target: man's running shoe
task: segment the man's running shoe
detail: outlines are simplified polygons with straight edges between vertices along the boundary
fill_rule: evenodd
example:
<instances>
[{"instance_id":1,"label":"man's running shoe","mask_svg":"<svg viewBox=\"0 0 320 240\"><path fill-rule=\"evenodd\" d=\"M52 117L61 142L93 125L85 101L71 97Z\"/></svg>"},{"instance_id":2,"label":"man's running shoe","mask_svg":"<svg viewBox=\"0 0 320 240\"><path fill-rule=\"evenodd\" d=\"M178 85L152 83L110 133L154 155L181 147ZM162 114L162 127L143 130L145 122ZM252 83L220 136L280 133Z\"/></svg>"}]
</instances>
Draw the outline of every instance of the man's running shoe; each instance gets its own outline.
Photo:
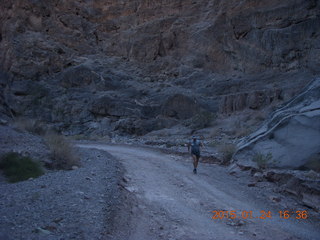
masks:
<instances>
[{"instance_id":1,"label":"man's running shoe","mask_svg":"<svg viewBox=\"0 0 320 240\"><path fill-rule=\"evenodd\" d=\"M197 169L194 169L193 172L195 174L197 174Z\"/></svg>"}]
</instances>

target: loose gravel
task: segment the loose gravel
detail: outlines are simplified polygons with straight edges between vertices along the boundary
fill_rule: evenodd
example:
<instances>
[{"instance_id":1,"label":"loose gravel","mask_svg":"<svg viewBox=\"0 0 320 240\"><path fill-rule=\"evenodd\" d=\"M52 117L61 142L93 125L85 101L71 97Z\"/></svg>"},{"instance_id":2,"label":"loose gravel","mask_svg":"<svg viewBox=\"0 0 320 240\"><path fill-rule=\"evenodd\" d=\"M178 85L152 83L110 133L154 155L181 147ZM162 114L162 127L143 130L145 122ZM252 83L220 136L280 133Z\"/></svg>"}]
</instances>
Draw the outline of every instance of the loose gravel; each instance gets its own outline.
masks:
<instances>
[{"instance_id":1,"label":"loose gravel","mask_svg":"<svg viewBox=\"0 0 320 240\"><path fill-rule=\"evenodd\" d=\"M119 184L123 174L122 168L118 161L105 151L93 150L86 150L78 149L78 153L81 159L81 167L77 169L69 171L49 171L44 175L38 178L12 184L6 182L2 179L0 182L0 240L21 239L100 239L108 239L108 235L114 230L113 221L120 207L123 203L123 192ZM9 150L6 146L0 145L2 151ZM9 143L9 139L5 140L2 138L1 142L5 141ZM34 141L39 141L36 136Z\"/></svg>"}]
</instances>

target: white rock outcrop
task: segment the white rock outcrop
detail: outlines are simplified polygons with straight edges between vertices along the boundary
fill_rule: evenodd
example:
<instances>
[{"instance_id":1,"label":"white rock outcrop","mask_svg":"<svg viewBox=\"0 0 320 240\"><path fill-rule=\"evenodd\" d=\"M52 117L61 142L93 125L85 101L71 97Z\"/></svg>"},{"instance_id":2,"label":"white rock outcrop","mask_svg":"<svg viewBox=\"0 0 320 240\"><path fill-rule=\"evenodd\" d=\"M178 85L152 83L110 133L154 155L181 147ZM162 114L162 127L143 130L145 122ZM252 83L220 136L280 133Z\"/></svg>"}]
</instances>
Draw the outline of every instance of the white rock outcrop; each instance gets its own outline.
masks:
<instances>
[{"instance_id":1,"label":"white rock outcrop","mask_svg":"<svg viewBox=\"0 0 320 240\"><path fill-rule=\"evenodd\" d=\"M261 128L241 141L238 146L239 147L233 158L239 165L250 167L258 167L259 163L253 160L261 160L260 164L264 161L268 161L266 164L273 167L293 169L302 168L306 166L319 171L320 161L320 78L316 78L297 96L273 113L266 121Z\"/></svg>"}]
</instances>

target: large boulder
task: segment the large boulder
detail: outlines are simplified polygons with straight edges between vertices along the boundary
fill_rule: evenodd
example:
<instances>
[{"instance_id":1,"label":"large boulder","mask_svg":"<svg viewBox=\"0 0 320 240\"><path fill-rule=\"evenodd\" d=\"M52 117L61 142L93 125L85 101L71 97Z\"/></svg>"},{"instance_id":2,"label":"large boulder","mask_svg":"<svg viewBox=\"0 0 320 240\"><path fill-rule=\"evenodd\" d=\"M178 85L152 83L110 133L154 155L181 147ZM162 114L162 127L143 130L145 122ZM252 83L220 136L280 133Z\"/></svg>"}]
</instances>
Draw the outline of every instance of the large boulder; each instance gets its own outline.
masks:
<instances>
[{"instance_id":1,"label":"large boulder","mask_svg":"<svg viewBox=\"0 0 320 240\"><path fill-rule=\"evenodd\" d=\"M67 88L74 87L85 87L95 83L99 82L101 78L98 74L94 72L89 68L83 65L79 65L81 66L72 67L63 72L61 75L60 81L62 86Z\"/></svg>"},{"instance_id":2,"label":"large boulder","mask_svg":"<svg viewBox=\"0 0 320 240\"><path fill-rule=\"evenodd\" d=\"M171 127L178 124L178 121L170 118L166 118L160 117L159 118L149 119L135 119L131 118L123 119L119 120L115 128L117 130L121 132L122 133L134 135L144 135L148 133L153 131Z\"/></svg>"},{"instance_id":3,"label":"large boulder","mask_svg":"<svg viewBox=\"0 0 320 240\"><path fill-rule=\"evenodd\" d=\"M126 117L141 116L141 106L137 105L138 104L133 103L127 99L116 99L108 95L104 95L98 97L93 100L91 105L89 109L90 112L96 116L100 116L104 117L106 116L121 117Z\"/></svg>"},{"instance_id":4,"label":"large boulder","mask_svg":"<svg viewBox=\"0 0 320 240\"><path fill-rule=\"evenodd\" d=\"M308 167L319 171L320 160L319 156L320 150L320 78L316 78L310 85L305 88L303 92L294 98L281 108L275 111L262 127L239 143L238 151L235 154L233 159L241 165L251 167L260 167L264 165L289 169L295 169Z\"/></svg>"},{"instance_id":5,"label":"large boulder","mask_svg":"<svg viewBox=\"0 0 320 240\"><path fill-rule=\"evenodd\" d=\"M180 94L176 94L174 95L169 97L163 105L162 108L162 114L166 117L170 117L178 119L188 119L200 112L200 107L195 100L187 96Z\"/></svg>"}]
</instances>

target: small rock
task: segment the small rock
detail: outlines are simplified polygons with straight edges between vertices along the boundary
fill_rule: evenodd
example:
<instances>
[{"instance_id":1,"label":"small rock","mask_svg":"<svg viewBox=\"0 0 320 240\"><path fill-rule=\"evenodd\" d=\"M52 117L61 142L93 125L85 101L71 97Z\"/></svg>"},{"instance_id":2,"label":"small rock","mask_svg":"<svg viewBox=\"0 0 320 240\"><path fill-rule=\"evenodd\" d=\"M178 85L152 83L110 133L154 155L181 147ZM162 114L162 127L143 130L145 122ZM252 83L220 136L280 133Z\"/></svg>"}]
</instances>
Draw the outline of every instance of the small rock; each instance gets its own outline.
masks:
<instances>
[{"instance_id":1,"label":"small rock","mask_svg":"<svg viewBox=\"0 0 320 240\"><path fill-rule=\"evenodd\" d=\"M131 186L128 186L124 188L126 189L126 190L133 193L134 191L135 193L137 189L135 187Z\"/></svg>"},{"instance_id":2,"label":"small rock","mask_svg":"<svg viewBox=\"0 0 320 240\"><path fill-rule=\"evenodd\" d=\"M249 187L255 187L257 183L258 182L252 182L247 185Z\"/></svg>"},{"instance_id":3,"label":"small rock","mask_svg":"<svg viewBox=\"0 0 320 240\"><path fill-rule=\"evenodd\" d=\"M146 82L151 82L151 78L149 77L145 77L143 80Z\"/></svg>"},{"instance_id":4,"label":"small rock","mask_svg":"<svg viewBox=\"0 0 320 240\"><path fill-rule=\"evenodd\" d=\"M54 226L49 226L51 225L43 227L43 229L48 231L51 232L55 231L58 229Z\"/></svg>"},{"instance_id":5,"label":"small rock","mask_svg":"<svg viewBox=\"0 0 320 240\"><path fill-rule=\"evenodd\" d=\"M255 180L259 182L263 181L263 174L259 172L256 172L253 176Z\"/></svg>"},{"instance_id":6,"label":"small rock","mask_svg":"<svg viewBox=\"0 0 320 240\"><path fill-rule=\"evenodd\" d=\"M71 170L72 168L72 170L76 170L80 167L76 166L72 166Z\"/></svg>"},{"instance_id":7,"label":"small rock","mask_svg":"<svg viewBox=\"0 0 320 240\"><path fill-rule=\"evenodd\" d=\"M270 196L269 199L274 202L280 202L281 200L281 198L276 196Z\"/></svg>"},{"instance_id":8,"label":"small rock","mask_svg":"<svg viewBox=\"0 0 320 240\"><path fill-rule=\"evenodd\" d=\"M246 225L244 224L246 223L242 220L240 220L238 224L238 226Z\"/></svg>"},{"instance_id":9,"label":"small rock","mask_svg":"<svg viewBox=\"0 0 320 240\"><path fill-rule=\"evenodd\" d=\"M316 179L318 175L315 171L311 170L309 171L304 175L307 177L312 179Z\"/></svg>"},{"instance_id":10,"label":"small rock","mask_svg":"<svg viewBox=\"0 0 320 240\"><path fill-rule=\"evenodd\" d=\"M284 190L285 191L296 196L299 196L300 194L300 189L296 188L298 189L293 189L292 187L288 187L286 186Z\"/></svg>"},{"instance_id":11,"label":"small rock","mask_svg":"<svg viewBox=\"0 0 320 240\"><path fill-rule=\"evenodd\" d=\"M37 228L36 228L34 232L36 233L40 233L48 235L52 233L51 232L40 227L39 227Z\"/></svg>"},{"instance_id":12,"label":"small rock","mask_svg":"<svg viewBox=\"0 0 320 240\"><path fill-rule=\"evenodd\" d=\"M245 222L243 220L235 219L228 219L227 223L226 224L230 226L241 226L245 225Z\"/></svg>"},{"instance_id":13,"label":"small rock","mask_svg":"<svg viewBox=\"0 0 320 240\"><path fill-rule=\"evenodd\" d=\"M235 164L233 164L228 167L228 171L230 175L235 175L241 172L241 170L238 165L234 163Z\"/></svg>"},{"instance_id":14,"label":"small rock","mask_svg":"<svg viewBox=\"0 0 320 240\"><path fill-rule=\"evenodd\" d=\"M85 179L91 181L89 180L93 180L89 177L86 177Z\"/></svg>"},{"instance_id":15,"label":"small rock","mask_svg":"<svg viewBox=\"0 0 320 240\"><path fill-rule=\"evenodd\" d=\"M233 222L227 222L226 224L230 226L235 226L237 225Z\"/></svg>"},{"instance_id":16,"label":"small rock","mask_svg":"<svg viewBox=\"0 0 320 240\"><path fill-rule=\"evenodd\" d=\"M314 210L319 211L320 209L320 199L319 194L313 193L302 193L302 200L303 204L304 204L309 207L313 208Z\"/></svg>"},{"instance_id":17,"label":"small rock","mask_svg":"<svg viewBox=\"0 0 320 240\"><path fill-rule=\"evenodd\" d=\"M52 221L57 224L63 220L63 218L61 217L59 218L57 218Z\"/></svg>"},{"instance_id":18,"label":"small rock","mask_svg":"<svg viewBox=\"0 0 320 240\"><path fill-rule=\"evenodd\" d=\"M8 121L4 119L0 119L0 123L1 125L5 125L9 122Z\"/></svg>"}]
</instances>

